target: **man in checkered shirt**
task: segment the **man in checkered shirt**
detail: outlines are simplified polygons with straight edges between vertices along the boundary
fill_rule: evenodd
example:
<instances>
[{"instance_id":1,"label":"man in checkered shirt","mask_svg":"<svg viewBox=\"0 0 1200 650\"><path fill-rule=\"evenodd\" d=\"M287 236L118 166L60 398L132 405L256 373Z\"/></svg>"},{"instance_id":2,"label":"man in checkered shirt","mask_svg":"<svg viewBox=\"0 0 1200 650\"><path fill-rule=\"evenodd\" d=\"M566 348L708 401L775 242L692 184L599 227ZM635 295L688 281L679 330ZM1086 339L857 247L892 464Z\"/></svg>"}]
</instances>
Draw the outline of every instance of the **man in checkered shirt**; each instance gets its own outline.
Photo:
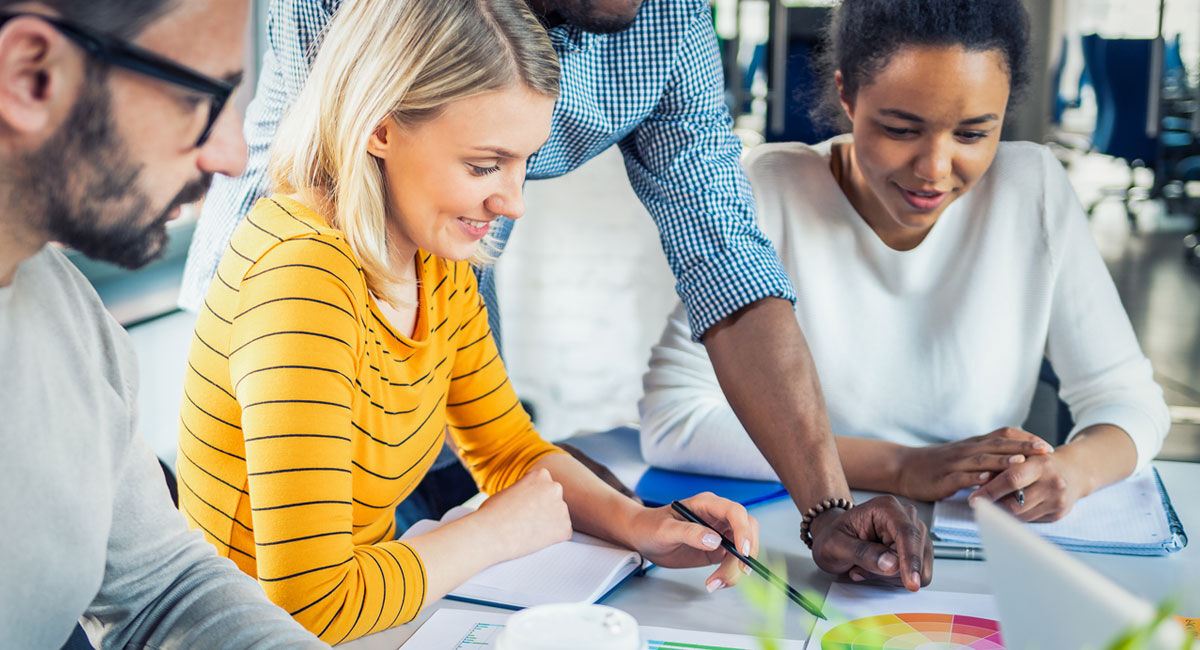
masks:
<instances>
[{"instance_id":1,"label":"man in checkered shirt","mask_svg":"<svg viewBox=\"0 0 1200 650\"><path fill-rule=\"evenodd\" d=\"M615 143L622 151L632 187L657 223L679 295L687 307L694 337L704 342L731 405L802 511L832 499L851 497L840 466L812 358L791 306L795 294L770 243L757 228L752 194L740 164L741 149L723 101L723 81L709 4L703 0L527 0L547 28L562 65L561 89L548 142L528 162L528 179L562 176ZM217 178L206 199L190 252L180 302L185 308L198 310L235 226L265 192L268 149L281 115L302 88L322 30L342 0L271 0L267 48L257 89L244 123L250 155L246 173L237 179ZM870 501L850 510L832 508L814 520L814 558L824 570L842 574L856 565L871 573L901 577L912 588L914 573L929 581L928 535L914 514L889 497ZM489 304L493 332L500 332L490 268L480 273L480 290ZM494 229L503 242L513 222L502 218Z\"/></svg>"}]
</instances>

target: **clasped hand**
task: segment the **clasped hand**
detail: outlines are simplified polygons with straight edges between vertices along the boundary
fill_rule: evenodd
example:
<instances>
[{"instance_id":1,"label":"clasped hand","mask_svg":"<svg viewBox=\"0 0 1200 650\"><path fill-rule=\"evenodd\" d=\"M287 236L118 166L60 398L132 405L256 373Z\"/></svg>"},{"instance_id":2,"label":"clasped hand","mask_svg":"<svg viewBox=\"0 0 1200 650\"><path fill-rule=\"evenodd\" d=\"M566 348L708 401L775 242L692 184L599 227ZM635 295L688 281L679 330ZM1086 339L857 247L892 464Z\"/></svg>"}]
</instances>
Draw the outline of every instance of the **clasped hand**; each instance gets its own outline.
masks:
<instances>
[{"instance_id":1,"label":"clasped hand","mask_svg":"<svg viewBox=\"0 0 1200 650\"><path fill-rule=\"evenodd\" d=\"M1080 481L1071 479L1071 464L1049 444L1034 434L1012 427L1005 427L986 434L948 443L907 449L901 461L897 493L916 500L937 501L951 496L963 488L979 486L970 499L986 498L1003 506L1024 521L1054 521L1064 516L1081 496Z\"/></svg>"}]
</instances>

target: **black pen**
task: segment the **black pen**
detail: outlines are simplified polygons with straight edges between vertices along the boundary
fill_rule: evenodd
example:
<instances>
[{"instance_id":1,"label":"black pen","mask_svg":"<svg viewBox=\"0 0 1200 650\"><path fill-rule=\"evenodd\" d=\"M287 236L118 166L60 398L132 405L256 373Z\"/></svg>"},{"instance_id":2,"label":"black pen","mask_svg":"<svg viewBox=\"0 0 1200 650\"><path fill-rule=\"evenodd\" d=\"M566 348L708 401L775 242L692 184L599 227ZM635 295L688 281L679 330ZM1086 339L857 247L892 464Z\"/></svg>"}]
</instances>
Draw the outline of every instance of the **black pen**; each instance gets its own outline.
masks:
<instances>
[{"instance_id":1,"label":"black pen","mask_svg":"<svg viewBox=\"0 0 1200 650\"><path fill-rule=\"evenodd\" d=\"M755 559L739 552L735 544L714 527L700 518L679 501L672 501L671 506L675 511L689 521L706 527L717 533L721 540L720 544L724 549L772 584L781 589L788 595L790 599L818 618L825 619L827 618L818 607L785 581L776 575Z\"/></svg>"}]
</instances>

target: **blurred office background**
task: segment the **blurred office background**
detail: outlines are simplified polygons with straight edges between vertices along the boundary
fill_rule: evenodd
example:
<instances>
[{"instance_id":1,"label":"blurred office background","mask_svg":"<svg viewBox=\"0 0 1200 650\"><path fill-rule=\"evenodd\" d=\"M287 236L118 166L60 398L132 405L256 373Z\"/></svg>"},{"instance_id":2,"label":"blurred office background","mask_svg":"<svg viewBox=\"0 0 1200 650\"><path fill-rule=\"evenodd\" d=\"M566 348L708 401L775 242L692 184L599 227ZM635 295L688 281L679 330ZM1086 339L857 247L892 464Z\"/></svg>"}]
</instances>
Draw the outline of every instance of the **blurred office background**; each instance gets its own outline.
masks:
<instances>
[{"instance_id":1,"label":"blurred office background","mask_svg":"<svg viewBox=\"0 0 1200 650\"><path fill-rule=\"evenodd\" d=\"M1006 137L1050 143L1066 167L1085 206L1092 206L1092 229L1175 418L1162 457L1200 461L1200 263L1194 250L1200 201L1200 89L1200 0L1025 0L1032 14L1035 40L1035 76L1027 102L1006 128ZM555 440L634 421L647 355L676 299L654 225L629 188L620 156L612 149L565 178L527 184L528 208L497 268L506 360L519 394L532 407L542 434ZM814 80L808 67L831 3L770 0L716 0L713 10L726 68L728 101L742 139L750 146L760 142L797 139L813 142L826 137L808 119L806 95ZM175 309L175 296L195 217L194 210L171 225L172 243L165 259L132 274L79 259L115 316L130 329L141 358L141 429L164 461L174 463L178 405L193 316ZM248 69L253 73L264 45L267 0L256 0ZM1054 402L1051 390L1030 426L1053 428ZM239 102L244 106L255 81L251 73Z\"/></svg>"}]
</instances>

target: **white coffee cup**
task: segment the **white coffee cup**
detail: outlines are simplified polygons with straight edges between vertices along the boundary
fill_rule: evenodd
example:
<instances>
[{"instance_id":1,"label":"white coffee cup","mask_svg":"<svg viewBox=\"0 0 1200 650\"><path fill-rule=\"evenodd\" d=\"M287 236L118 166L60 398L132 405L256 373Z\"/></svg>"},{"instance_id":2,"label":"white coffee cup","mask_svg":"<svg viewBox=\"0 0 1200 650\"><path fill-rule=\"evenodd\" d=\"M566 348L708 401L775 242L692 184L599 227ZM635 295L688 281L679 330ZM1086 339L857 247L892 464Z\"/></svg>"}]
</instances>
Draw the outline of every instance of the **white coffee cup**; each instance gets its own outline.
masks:
<instances>
[{"instance_id":1,"label":"white coffee cup","mask_svg":"<svg viewBox=\"0 0 1200 650\"><path fill-rule=\"evenodd\" d=\"M609 606L581 603L543 605L527 608L510 616L497 640L496 648L502 650L646 650L646 644L642 642L636 620L628 613Z\"/></svg>"}]
</instances>

